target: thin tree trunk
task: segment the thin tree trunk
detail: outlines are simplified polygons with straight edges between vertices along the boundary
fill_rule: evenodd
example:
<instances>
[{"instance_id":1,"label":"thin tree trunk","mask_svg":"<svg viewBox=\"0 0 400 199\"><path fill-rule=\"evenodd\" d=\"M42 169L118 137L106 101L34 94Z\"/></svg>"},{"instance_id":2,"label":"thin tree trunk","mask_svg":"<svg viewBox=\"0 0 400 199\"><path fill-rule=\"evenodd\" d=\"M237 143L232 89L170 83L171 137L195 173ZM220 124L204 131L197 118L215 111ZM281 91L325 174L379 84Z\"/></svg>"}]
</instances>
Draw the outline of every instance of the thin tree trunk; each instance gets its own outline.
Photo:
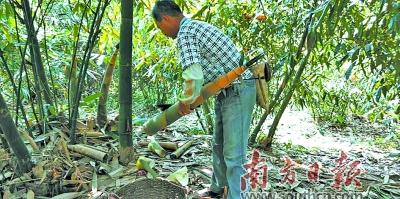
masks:
<instances>
[{"instance_id":1,"label":"thin tree trunk","mask_svg":"<svg viewBox=\"0 0 400 199\"><path fill-rule=\"evenodd\" d=\"M125 163L129 161L129 156L132 151L133 142L132 139L132 29L133 7L133 0L121 0L121 11L120 42L120 53L119 84L119 99L120 103L119 114L119 124L118 129L120 140L120 152L121 162Z\"/></svg>"},{"instance_id":2,"label":"thin tree trunk","mask_svg":"<svg viewBox=\"0 0 400 199\"><path fill-rule=\"evenodd\" d=\"M263 141L262 146L266 148L270 148L271 146L273 137L275 134L276 129L279 122L292 96L294 91L298 85L300 81L301 76L304 70L312 50L308 50L306 57L304 58L292 84L282 103L279 110L277 114L274 118L273 122L269 130L269 132L267 138Z\"/></svg>"},{"instance_id":3,"label":"thin tree trunk","mask_svg":"<svg viewBox=\"0 0 400 199\"><path fill-rule=\"evenodd\" d=\"M40 81L38 83L40 86L40 90L35 91L40 95L42 94L42 89L41 91L42 88L44 92L43 95L45 100L47 104L52 105L53 105L53 103L51 99L51 94L47 79L45 73L41 56L39 44L35 33L35 29L33 21L32 14L29 2L28 0L23 0L23 10L25 23L28 34L28 40L30 44L31 57L33 66L36 70L34 70L35 74L33 75L38 76L38 80L34 80L36 81Z\"/></svg>"},{"instance_id":4,"label":"thin tree trunk","mask_svg":"<svg viewBox=\"0 0 400 199\"><path fill-rule=\"evenodd\" d=\"M32 112L37 123L38 125L39 123L39 130L40 134L43 134L44 132L44 126L43 128L40 122L41 121L37 114L36 110L35 109L35 103L33 98L32 95L29 99L31 106ZM26 66L26 65L23 60L22 66L26 75L25 76L26 78L27 88L30 94L32 92L31 85L29 78L28 73ZM41 103L41 99L40 97L40 101ZM40 102L39 104L41 104ZM41 105L40 107L42 107Z\"/></svg>"},{"instance_id":5,"label":"thin tree trunk","mask_svg":"<svg viewBox=\"0 0 400 199\"><path fill-rule=\"evenodd\" d=\"M1 93L0 94L0 127L4 134L9 146L10 146L13 152L17 158L18 164L18 171L16 172L20 172L24 173L31 170L32 166L31 159L31 157L27 148L21 138L13 121L10 113L8 109L5 101Z\"/></svg>"},{"instance_id":6,"label":"thin tree trunk","mask_svg":"<svg viewBox=\"0 0 400 199\"><path fill-rule=\"evenodd\" d=\"M14 91L16 96L17 96L16 99L17 104L16 109L21 109L21 112L24 120L27 127L29 127L28 119L27 119L25 111L23 107L20 99L19 98L18 90L14 80L14 78L8 66L5 58L2 51L0 49L0 57L2 61L8 75ZM18 111L15 112L17 112L16 117L16 121L18 121ZM21 68L20 67L22 73L22 66ZM17 122L16 124L18 125Z\"/></svg>"},{"instance_id":7,"label":"thin tree trunk","mask_svg":"<svg viewBox=\"0 0 400 199\"><path fill-rule=\"evenodd\" d=\"M107 109L106 104L107 102L110 85L112 81L112 76L115 66L119 50L119 45L117 45L115 50L109 63L106 69L102 84L101 91L102 94L99 99L97 111L97 123L100 128L103 128L104 126L107 122Z\"/></svg>"},{"instance_id":8,"label":"thin tree trunk","mask_svg":"<svg viewBox=\"0 0 400 199\"><path fill-rule=\"evenodd\" d=\"M25 70L26 77L28 77L28 73L27 75L26 70L25 60L24 58L27 50L28 42L28 40L25 44L23 52L21 46L18 46L18 48L21 58L21 62L19 74L19 79L17 93L17 101L23 102L22 101L21 94L22 82L23 80L22 75ZM16 31L17 42L20 43L20 37L18 25L17 14L14 4L11 4L14 12L15 29ZM16 111L16 116L15 123L18 124L18 108ZM39 122L35 113L33 106L32 105L33 113L37 122ZM26 123L26 128L29 129L30 127L29 123L30 122ZM29 82L27 82L28 87L28 91L30 89L29 84ZM23 107L22 103L21 102L21 107ZM31 131L30 134L33 138ZM42 132L41 129L40 132Z\"/></svg>"},{"instance_id":9,"label":"thin tree trunk","mask_svg":"<svg viewBox=\"0 0 400 199\"><path fill-rule=\"evenodd\" d=\"M70 139L71 144L75 144L76 140L76 137L75 132L78 115L79 114L74 112L77 112L79 107L74 106L75 99L74 101L75 96L77 96L76 92L72 91L73 87L71 87L71 76L69 76L68 81L68 86L67 90L68 98L68 113L70 129L69 133ZM89 6L87 4L84 8L84 10L80 20L77 37L76 38L74 46L74 51L73 51L71 67L70 68L68 74L71 75L74 67L76 68L78 59L77 58L77 53L80 36L81 31L85 14L86 13ZM90 5L90 1L86 3Z\"/></svg>"},{"instance_id":10,"label":"thin tree trunk","mask_svg":"<svg viewBox=\"0 0 400 199\"><path fill-rule=\"evenodd\" d=\"M42 96L41 98L40 92L40 88L38 76L37 77L35 70L36 72L35 66L32 66L32 68L34 76L34 85L35 89L39 94L36 99L36 103L34 103L34 100L32 95L29 100L31 103L31 107L33 111L33 113L38 124L42 117L43 118L44 118L43 105ZM28 73L25 62L25 57L28 45L30 43L29 38L24 48L24 49L23 53L22 50L20 46L18 46L19 51L21 56L21 65L26 75L25 75L27 82L29 92L31 93L31 92ZM13 3L11 3L13 9L15 22L15 26L17 34L17 38L18 42L20 42L20 38L18 30L18 26L17 21L18 23L17 17L20 18ZM39 108L40 116L41 118L38 118L33 105L38 104ZM21 87L21 78L20 80L20 84L19 85L17 98L19 96ZM29 45L29 48L32 52L32 45ZM40 133L43 133L42 128L39 128ZM22 73L21 72L20 77L22 77ZM31 58L33 59L33 57L31 54Z\"/></svg>"},{"instance_id":11,"label":"thin tree trunk","mask_svg":"<svg viewBox=\"0 0 400 199\"><path fill-rule=\"evenodd\" d=\"M76 139L76 128L78 116L79 105L83 90L85 86L85 79L87 75L87 72L92 51L98 38L100 31L100 26L106 9L110 2L110 0L103 1L99 0L94 14L85 48L85 50L80 66L76 93L74 96L74 102L72 105L72 110L69 116L70 127L71 127L69 131L70 135L70 143L75 145ZM73 65L75 62L75 58L77 46L78 41L76 41L75 50L74 48ZM87 7L86 5L83 17L86 13L88 5Z\"/></svg>"},{"instance_id":12,"label":"thin tree trunk","mask_svg":"<svg viewBox=\"0 0 400 199\"><path fill-rule=\"evenodd\" d=\"M74 102L74 97L76 96L78 84L77 75L77 60L75 60L74 64L73 64L71 69L68 70L67 76L69 80L69 88L70 88L68 92L68 97L70 107L71 106L73 106ZM78 115L79 117L79 114Z\"/></svg>"},{"instance_id":13,"label":"thin tree trunk","mask_svg":"<svg viewBox=\"0 0 400 199\"><path fill-rule=\"evenodd\" d=\"M42 94L40 83L40 79L37 72L37 67L36 69L35 65L32 65L32 70L34 78L33 85L34 90L36 95L36 103L38 104L39 108L39 121L40 121L44 120L45 116L44 105L42 96L41 92ZM33 51L33 47L31 46L29 46L29 48L31 52ZM27 70L26 73L27 74L28 74ZM27 78L29 78L28 75ZM34 102L33 105L35 104ZM32 55L31 57L33 57ZM33 62L32 64L34 64Z\"/></svg>"},{"instance_id":14,"label":"thin tree trunk","mask_svg":"<svg viewBox=\"0 0 400 199\"><path fill-rule=\"evenodd\" d=\"M57 93L58 93L54 82L54 76L52 71L52 67L49 64L49 57L47 45L46 28L46 23L44 21L44 16L42 20L43 21L44 35L44 40L45 52L46 60L48 67L50 77L50 81L52 86L53 96L54 102L54 106L55 112L58 112L58 108ZM49 5L48 5L45 11L49 8Z\"/></svg>"},{"instance_id":15,"label":"thin tree trunk","mask_svg":"<svg viewBox=\"0 0 400 199\"><path fill-rule=\"evenodd\" d=\"M308 21L305 26L305 29L302 35L302 38L297 49L297 51L296 55L294 59L292 58L290 62L290 68L291 68L290 72L287 72L285 76L281 86L279 87L277 92L275 93L274 98L270 105L268 110L264 111L264 112L257 125L253 131L249 139L249 145L254 145L255 142L259 132L260 132L261 128L265 121L267 117L273 110L277 102L279 101L281 93L282 93L291 76L292 76L294 72L294 68L297 64L296 60L299 60L301 55L302 50L305 44L312 18L311 14L308 19Z\"/></svg>"}]
</instances>

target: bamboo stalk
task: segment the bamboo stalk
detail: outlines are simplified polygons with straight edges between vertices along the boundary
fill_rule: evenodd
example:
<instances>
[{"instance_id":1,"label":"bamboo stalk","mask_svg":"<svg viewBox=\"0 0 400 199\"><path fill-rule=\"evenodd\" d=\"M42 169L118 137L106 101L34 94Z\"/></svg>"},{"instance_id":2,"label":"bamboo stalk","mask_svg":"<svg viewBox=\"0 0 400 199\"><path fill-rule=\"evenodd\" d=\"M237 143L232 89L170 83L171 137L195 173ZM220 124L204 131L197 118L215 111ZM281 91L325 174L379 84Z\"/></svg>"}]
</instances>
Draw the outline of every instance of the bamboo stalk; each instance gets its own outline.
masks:
<instances>
[{"instance_id":1,"label":"bamboo stalk","mask_svg":"<svg viewBox=\"0 0 400 199\"><path fill-rule=\"evenodd\" d=\"M90 148L79 144L77 145L68 145L68 149L69 149L78 153L92 158L98 160L103 161L106 159L107 155L106 153L96 150L92 148Z\"/></svg>"},{"instance_id":2,"label":"bamboo stalk","mask_svg":"<svg viewBox=\"0 0 400 199\"><path fill-rule=\"evenodd\" d=\"M41 56L40 48L39 47L39 43L35 33L35 29L30 6L30 1L26 0L22 1L25 24L27 29L28 35L28 40L31 45L30 48L32 56L31 57L33 66L35 74L33 75L39 77L35 80L38 80L37 84L39 85L39 88L42 88L44 92L43 95L47 104L53 105L53 102L51 98L50 89L45 73ZM38 92L38 96L42 94L40 89L36 91Z\"/></svg>"},{"instance_id":3,"label":"bamboo stalk","mask_svg":"<svg viewBox=\"0 0 400 199\"><path fill-rule=\"evenodd\" d=\"M18 46L19 53L21 57L22 61L21 62L21 66L19 75L19 79L17 97L17 101L21 100L20 99L21 88L22 82L22 73L24 70L25 74L28 74L27 71L24 57L25 57L27 49L27 47L29 42L26 42L24 48L24 50L22 50L21 46ZM20 37L17 17L18 15L14 4L11 4L13 10L14 16L15 26L17 41L19 43L21 42ZM39 118L38 120L37 114L35 110L33 105L32 105L31 106L33 114L33 115L37 123L39 123ZM30 90L30 84L28 75L25 75L27 82L27 86L29 92ZM40 133L42 133L42 129L40 127L39 129ZM31 125L27 124L27 128L28 127ZM32 104L32 100L29 100L31 103ZM23 19L19 20L22 21L23 21ZM17 113L19 112L17 111L16 111ZM17 124L17 119L16 122Z\"/></svg>"},{"instance_id":4,"label":"bamboo stalk","mask_svg":"<svg viewBox=\"0 0 400 199\"><path fill-rule=\"evenodd\" d=\"M100 96L97 109L97 123L101 129L102 129L107 122L107 107L106 107L108 96L109 90L112 80L112 76L116 63L117 58L119 51L119 43L115 48L115 50L108 65L107 66L103 79L101 90L102 95Z\"/></svg>"},{"instance_id":5,"label":"bamboo stalk","mask_svg":"<svg viewBox=\"0 0 400 199\"><path fill-rule=\"evenodd\" d=\"M272 139L275 133L278 124L283 114L283 113L287 106L292 96L294 91L297 86L299 81L300 81L301 75L305 68L308 59L312 51L310 50L309 49L306 56L303 60L294 80L293 79L293 83L290 88L282 103L282 104L277 114L274 119L269 131L267 138L263 141L262 145L265 147L270 147L272 143Z\"/></svg>"},{"instance_id":6,"label":"bamboo stalk","mask_svg":"<svg viewBox=\"0 0 400 199\"><path fill-rule=\"evenodd\" d=\"M104 153L105 153L109 152L103 148L98 148L94 146L85 144L81 144L81 145L95 150L100 151Z\"/></svg>"},{"instance_id":7,"label":"bamboo stalk","mask_svg":"<svg viewBox=\"0 0 400 199\"><path fill-rule=\"evenodd\" d=\"M6 138L5 140L5 135L3 133L1 129L1 126L0 129L0 139L2 143L3 146L2 147L7 151L9 151L10 148L8 144Z\"/></svg>"},{"instance_id":8,"label":"bamboo stalk","mask_svg":"<svg viewBox=\"0 0 400 199\"><path fill-rule=\"evenodd\" d=\"M66 156L70 163L71 161L72 163L72 160L70 154L68 150L68 147L64 137L62 135L60 142L62 150Z\"/></svg>"},{"instance_id":9,"label":"bamboo stalk","mask_svg":"<svg viewBox=\"0 0 400 199\"><path fill-rule=\"evenodd\" d=\"M4 51L0 50L0 57L2 61L6 71L8 75L14 91L17 97L16 113L15 117L16 115L15 123L18 128L18 110L20 109L24 120L27 127L29 127L29 123L23 106L19 97L18 90L12 74L9 68L6 60L3 54L3 52ZM20 67L20 74L22 70L22 67Z\"/></svg>"},{"instance_id":10,"label":"bamboo stalk","mask_svg":"<svg viewBox=\"0 0 400 199\"><path fill-rule=\"evenodd\" d=\"M27 132L23 131L22 134L23 135L25 139L27 139L30 144L35 152L38 152L39 150L39 148L33 138L30 136L29 135Z\"/></svg>"},{"instance_id":11,"label":"bamboo stalk","mask_svg":"<svg viewBox=\"0 0 400 199\"><path fill-rule=\"evenodd\" d=\"M195 140L191 140L187 142L182 146L183 147L178 148L175 152L170 155L170 156L172 159L176 159L178 158L185 152L193 145Z\"/></svg>"},{"instance_id":12,"label":"bamboo stalk","mask_svg":"<svg viewBox=\"0 0 400 199\"><path fill-rule=\"evenodd\" d=\"M91 137L94 138L104 136L104 134L100 132L94 131L86 131L82 132L79 134L87 137Z\"/></svg>"},{"instance_id":13,"label":"bamboo stalk","mask_svg":"<svg viewBox=\"0 0 400 199\"><path fill-rule=\"evenodd\" d=\"M309 31L309 27L312 21L312 15L310 15L306 24L304 32L303 32L301 40L297 49L296 57L291 59L290 66L292 70L286 74L283 81L282 86L281 85L276 93L275 93L273 101L272 100L269 107L267 111L266 109L264 112L258 123L254 129L249 139L249 145L253 145L254 144L259 132L260 132L261 128L267 117L273 110L276 103L278 102L281 95L285 87L285 86L294 72L294 67L297 65L296 60L299 60L301 55L302 50L305 44L307 35Z\"/></svg>"},{"instance_id":14,"label":"bamboo stalk","mask_svg":"<svg viewBox=\"0 0 400 199\"><path fill-rule=\"evenodd\" d=\"M205 100L217 93L219 91L227 86L236 79L237 79L239 75L243 74L246 69L246 66L239 66L226 74L219 77L214 81L209 83L202 87L200 95L196 99L190 106L191 110L195 108L202 104ZM182 116L178 111L180 102L177 102L169 108L158 115L154 117L147 121L144 125L143 131L148 135L152 135L159 131L159 130L164 129L170 124L182 117Z\"/></svg>"},{"instance_id":15,"label":"bamboo stalk","mask_svg":"<svg viewBox=\"0 0 400 199\"><path fill-rule=\"evenodd\" d=\"M167 149L174 150L174 151L178 149L178 144L173 142L159 142L159 143L161 146L162 147L165 149ZM138 145L143 146L148 146L149 142L147 141L143 141L138 143L140 144Z\"/></svg>"},{"instance_id":16,"label":"bamboo stalk","mask_svg":"<svg viewBox=\"0 0 400 199\"><path fill-rule=\"evenodd\" d=\"M133 13L134 1L128 0L121 0L121 7L120 46L119 67L119 104L120 102L119 111L119 119L118 128L120 148L120 156L121 162L127 162L130 157L132 150L133 143L132 138L132 71L132 26L132 21Z\"/></svg>"},{"instance_id":17,"label":"bamboo stalk","mask_svg":"<svg viewBox=\"0 0 400 199\"><path fill-rule=\"evenodd\" d=\"M202 105L204 116L206 119L206 123L208 131L208 134L211 135L213 134L213 121L211 115L210 107L209 106L209 102L211 101L207 100L202 104Z\"/></svg>"},{"instance_id":18,"label":"bamboo stalk","mask_svg":"<svg viewBox=\"0 0 400 199\"><path fill-rule=\"evenodd\" d=\"M5 136L6 139L13 152L17 158L18 164L18 171L21 171L21 173L24 173L28 171L32 168L31 156L27 148L22 140L14 123L11 116L6 103L3 97L0 92L0 127Z\"/></svg>"},{"instance_id":19,"label":"bamboo stalk","mask_svg":"<svg viewBox=\"0 0 400 199\"><path fill-rule=\"evenodd\" d=\"M249 61L244 65L237 67L225 74L220 76L213 81L208 83L202 87L200 94L190 106L190 109L194 109L201 105L203 102L220 91L221 89L225 88L229 85L235 80L256 62L265 55L261 53ZM176 102L175 104L170 107L166 110L147 121L144 125L142 131L149 135L153 135L158 131L166 128L170 124L174 122L183 116L179 112L179 106L180 102Z\"/></svg>"},{"instance_id":20,"label":"bamboo stalk","mask_svg":"<svg viewBox=\"0 0 400 199\"><path fill-rule=\"evenodd\" d=\"M84 57L83 55L82 61L79 68L80 68L78 78L77 88L76 93L73 99L74 99L72 111L69 117L70 125L71 127L69 132L70 134L70 143L75 145L76 139L76 125L78 117L78 110L81 98L85 84L85 79L87 75L87 71L89 66L90 57L98 37L100 33L100 24L103 18L106 9L109 4L110 0L99 1L94 12L94 17L90 26L89 36L85 46ZM74 59L76 54L78 40L74 50ZM84 16L87 11L87 6L85 6Z\"/></svg>"},{"instance_id":21,"label":"bamboo stalk","mask_svg":"<svg viewBox=\"0 0 400 199\"><path fill-rule=\"evenodd\" d=\"M307 53L305 57L303 59L298 70L289 90L284 99L276 116L275 117L268 134L267 139L264 140L262 144L265 147L270 147L272 143L272 139L275 133L278 124L294 92L300 81L301 76L306 66L308 60L315 45L315 33L316 35L315 29L312 29L307 35ZM310 19L312 16L311 14Z\"/></svg>"},{"instance_id":22,"label":"bamboo stalk","mask_svg":"<svg viewBox=\"0 0 400 199\"><path fill-rule=\"evenodd\" d=\"M157 154L158 156L162 157L162 158L166 156L166 152L154 138L153 138L148 145L148 149L153 152Z\"/></svg>"}]
</instances>

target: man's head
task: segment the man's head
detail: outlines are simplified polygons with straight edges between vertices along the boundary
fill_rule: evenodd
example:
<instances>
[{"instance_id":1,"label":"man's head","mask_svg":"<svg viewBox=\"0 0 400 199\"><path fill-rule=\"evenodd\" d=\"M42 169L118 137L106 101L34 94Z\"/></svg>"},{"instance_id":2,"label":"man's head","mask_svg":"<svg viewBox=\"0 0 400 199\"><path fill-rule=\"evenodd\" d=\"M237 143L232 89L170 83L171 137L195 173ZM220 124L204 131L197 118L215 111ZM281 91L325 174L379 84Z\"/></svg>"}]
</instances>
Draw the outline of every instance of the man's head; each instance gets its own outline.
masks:
<instances>
[{"instance_id":1,"label":"man's head","mask_svg":"<svg viewBox=\"0 0 400 199\"><path fill-rule=\"evenodd\" d=\"M179 29L180 22L183 17L182 11L181 10L178 5L171 0L160 0L158 1L157 1L153 8L152 13L153 17L155 20L158 28L167 36L175 39L177 36Z\"/></svg>"}]
</instances>

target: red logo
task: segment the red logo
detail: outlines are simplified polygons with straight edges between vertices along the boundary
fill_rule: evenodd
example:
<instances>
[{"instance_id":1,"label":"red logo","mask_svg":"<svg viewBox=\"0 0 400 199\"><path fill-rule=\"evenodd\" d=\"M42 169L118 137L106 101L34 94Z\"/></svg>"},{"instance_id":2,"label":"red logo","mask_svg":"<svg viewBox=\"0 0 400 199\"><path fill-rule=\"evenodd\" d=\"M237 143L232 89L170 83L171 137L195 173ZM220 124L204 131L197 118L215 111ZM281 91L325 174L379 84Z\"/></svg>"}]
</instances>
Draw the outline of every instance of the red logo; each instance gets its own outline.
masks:
<instances>
[{"instance_id":1,"label":"red logo","mask_svg":"<svg viewBox=\"0 0 400 199\"><path fill-rule=\"evenodd\" d=\"M241 176L241 191L245 191L247 186L246 181L249 181L250 183L251 188L254 189L259 185L262 189L265 189L267 185L268 175L268 169L265 163L265 158L260 158L260 154L258 150L254 150L253 149L251 162L248 163L243 165L243 167L246 171L246 173L245 174ZM260 176L260 172L261 170L261 174ZM260 178L261 175L261 180Z\"/></svg>"}]
</instances>

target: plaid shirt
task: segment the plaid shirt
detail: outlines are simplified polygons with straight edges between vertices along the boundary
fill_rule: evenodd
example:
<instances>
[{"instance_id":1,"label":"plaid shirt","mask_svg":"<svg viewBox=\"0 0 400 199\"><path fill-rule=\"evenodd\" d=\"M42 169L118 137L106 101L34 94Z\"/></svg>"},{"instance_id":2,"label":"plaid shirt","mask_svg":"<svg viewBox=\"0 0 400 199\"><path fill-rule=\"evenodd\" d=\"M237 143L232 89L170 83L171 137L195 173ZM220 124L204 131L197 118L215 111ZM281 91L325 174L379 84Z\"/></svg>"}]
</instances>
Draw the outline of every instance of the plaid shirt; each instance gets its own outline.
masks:
<instances>
[{"instance_id":1,"label":"plaid shirt","mask_svg":"<svg viewBox=\"0 0 400 199\"><path fill-rule=\"evenodd\" d=\"M231 39L225 35L221 30L207 23L195 20L184 18L181 22L179 31L177 37L177 44L181 64L184 70L194 64L199 64L202 68L204 76L204 83L207 83L239 66L239 61L241 56ZM250 71L248 69L242 76L246 79L253 77Z\"/></svg>"}]
</instances>

